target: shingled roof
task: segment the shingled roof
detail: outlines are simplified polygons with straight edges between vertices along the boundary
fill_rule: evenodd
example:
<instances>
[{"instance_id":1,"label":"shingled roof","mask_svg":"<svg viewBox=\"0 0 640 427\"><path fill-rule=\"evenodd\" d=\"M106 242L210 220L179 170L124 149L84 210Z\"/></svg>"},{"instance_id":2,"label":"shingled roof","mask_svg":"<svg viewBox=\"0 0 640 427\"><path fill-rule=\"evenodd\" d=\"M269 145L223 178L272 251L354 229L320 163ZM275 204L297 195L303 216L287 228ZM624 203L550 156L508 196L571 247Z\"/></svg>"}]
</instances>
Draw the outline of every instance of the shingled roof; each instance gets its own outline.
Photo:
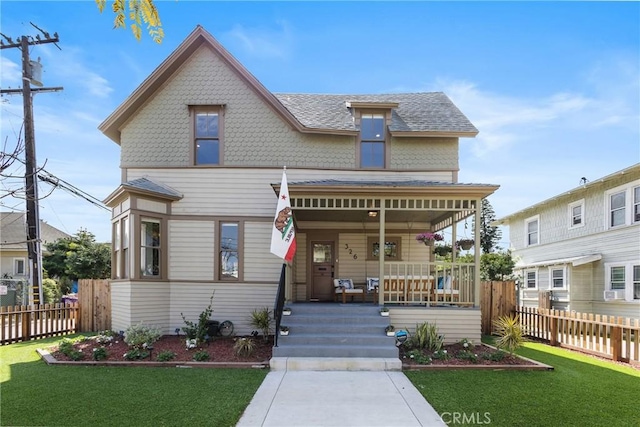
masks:
<instances>
[{"instance_id":1,"label":"shingled roof","mask_svg":"<svg viewBox=\"0 0 640 427\"><path fill-rule=\"evenodd\" d=\"M0 212L0 248L3 250L27 250L26 237L27 233L26 226L26 214L18 212ZM52 226L41 220L40 223L40 236L43 244L50 243L58 239L71 237L70 235Z\"/></svg>"},{"instance_id":2,"label":"shingled roof","mask_svg":"<svg viewBox=\"0 0 640 427\"><path fill-rule=\"evenodd\" d=\"M427 92L425 93L363 94L342 95L277 93L274 94L279 100L304 127L314 129L327 129L357 131L354 123L352 113L346 104L354 101L363 102L398 103L398 107L392 110L392 118L389 128L389 132L416 132L467 133L471 135L477 134L478 130L443 92Z\"/></svg>"}]
</instances>

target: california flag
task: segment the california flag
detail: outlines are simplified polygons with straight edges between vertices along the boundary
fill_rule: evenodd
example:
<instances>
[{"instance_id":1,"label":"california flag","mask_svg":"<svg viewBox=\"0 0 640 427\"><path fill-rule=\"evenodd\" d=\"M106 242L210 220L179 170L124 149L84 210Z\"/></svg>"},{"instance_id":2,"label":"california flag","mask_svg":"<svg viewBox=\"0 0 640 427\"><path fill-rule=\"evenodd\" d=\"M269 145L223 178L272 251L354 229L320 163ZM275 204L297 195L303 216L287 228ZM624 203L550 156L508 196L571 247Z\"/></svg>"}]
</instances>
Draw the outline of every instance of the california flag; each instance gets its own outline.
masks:
<instances>
[{"instance_id":1,"label":"california flag","mask_svg":"<svg viewBox=\"0 0 640 427\"><path fill-rule=\"evenodd\" d=\"M286 171L283 171L282 179L275 217L274 223L272 229L271 247L270 251L274 254L288 262L291 262L295 254L296 249L295 232L293 222L286 175Z\"/></svg>"}]
</instances>

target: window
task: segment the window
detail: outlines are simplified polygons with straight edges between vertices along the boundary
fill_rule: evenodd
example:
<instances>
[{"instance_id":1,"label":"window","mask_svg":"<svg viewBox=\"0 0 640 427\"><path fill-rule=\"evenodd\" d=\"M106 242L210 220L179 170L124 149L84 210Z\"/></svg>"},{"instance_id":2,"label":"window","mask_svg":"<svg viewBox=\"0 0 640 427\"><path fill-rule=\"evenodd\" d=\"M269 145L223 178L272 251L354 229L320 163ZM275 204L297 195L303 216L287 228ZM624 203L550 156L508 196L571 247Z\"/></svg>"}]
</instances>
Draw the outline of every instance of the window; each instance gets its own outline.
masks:
<instances>
[{"instance_id":1,"label":"window","mask_svg":"<svg viewBox=\"0 0 640 427\"><path fill-rule=\"evenodd\" d=\"M569 228L576 228L584 226L584 217L583 219L584 211L584 198L583 200L577 201L569 204L568 214L569 218Z\"/></svg>"},{"instance_id":2,"label":"window","mask_svg":"<svg viewBox=\"0 0 640 427\"><path fill-rule=\"evenodd\" d=\"M239 237L239 223L235 222L221 222L220 225L219 253L218 264L220 266L219 273L219 280L239 280L239 253L238 249Z\"/></svg>"},{"instance_id":3,"label":"window","mask_svg":"<svg viewBox=\"0 0 640 427\"><path fill-rule=\"evenodd\" d=\"M193 112L192 117L194 117L194 160L196 165L217 165L221 164L221 119L221 109L218 107L196 107Z\"/></svg>"},{"instance_id":4,"label":"window","mask_svg":"<svg viewBox=\"0 0 640 427\"><path fill-rule=\"evenodd\" d=\"M537 288L537 270L527 270L529 271L525 271L525 289L533 289Z\"/></svg>"},{"instance_id":5,"label":"window","mask_svg":"<svg viewBox=\"0 0 640 427\"><path fill-rule=\"evenodd\" d=\"M401 237L387 237L384 246L385 260L392 260L396 261L401 260ZM368 246L367 257L368 260L378 260L380 248L379 239L377 236L372 236L367 239Z\"/></svg>"},{"instance_id":6,"label":"window","mask_svg":"<svg viewBox=\"0 0 640 427\"><path fill-rule=\"evenodd\" d=\"M606 279L605 290L617 291L622 293L624 301L640 301L640 262L635 262L605 263Z\"/></svg>"},{"instance_id":7,"label":"window","mask_svg":"<svg viewBox=\"0 0 640 427\"><path fill-rule=\"evenodd\" d=\"M142 218L140 231L141 233L140 247L141 277L160 277L161 266L160 262L161 246L161 227L160 220L146 218Z\"/></svg>"},{"instance_id":8,"label":"window","mask_svg":"<svg viewBox=\"0 0 640 427\"><path fill-rule=\"evenodd\" d=\"M385 168L385 140L386 136L385 129L385 119L383 114L362 114L360 121L360 167L365 168Z\"/></svg>"},{"instance_id":9,"label":"window","mask_svg":"<svg viewBox=\"0 0 640 427\"><path fill-rule=\"evenodd\" d=\"M129 227L129 218L128 216L113 222L113 252L112 277L116 279L129 278L130 270L129 247L129 236L130 232Z\"/></svg>"},{"instance_id":10,"label":"window","mask_svg":"<svg viewBox=\"0 0 640 427\"><path fill-rule=\"evenodd\" d=\"M16 275L26 275L26 263L25 258L14 258L13 267L13 274Z\"/></svg>"},{"instance_id":11,"label":"window","mask_svg":"<svg viewBox=\"0 0 640 427\"><path fill-rule=\"evenodd\" d=\"M124 270L122 274L122 278L130 278L130 271L129 248L129 217L122 218L122 222L122 257Z\"/></svg>"},{"instance_id":12,"label":"window","mask_svg":"<svg viewBox=\"0 0 640 427\"><path fill-rule=\"evenodd\" d=\"M525 246L530 246L539 244L539 216L535 216L525 220Z\"/></svg>"},{"instance_id":13,"label":"window","mask_svg":"<svg viewBox=\"0 0 640 427\"><path fill-rule=\"evenodd\" d=\"M555 267L550 269L550 273L551 289L562 289L566 288L566 268L564 267L559 268Z\"/></svg>"},{"instance_id":14,"label":"window","mask_svg":"<svg viewBox=\"0 0 640 427\"><path fill-rule=\"evenodd\" d=\"M640 222L640 179L631 183L611 189L605 193L605 202L606 206L605 211L607 228L612 228L630 225Z\"/></svg>"},{"instance_id":15,"label":"window","mask_svg":"<svg viewBox=\"0 0 640 427\"><path fill-rule=\"evenodd\" d=\"M121 226L120 221L117 221L112 224L113 228L113 257L115 264L112 268L112 276L117 279L121 278L122 268L121 236L120 232Z\"/></svg>"}]
</instances>

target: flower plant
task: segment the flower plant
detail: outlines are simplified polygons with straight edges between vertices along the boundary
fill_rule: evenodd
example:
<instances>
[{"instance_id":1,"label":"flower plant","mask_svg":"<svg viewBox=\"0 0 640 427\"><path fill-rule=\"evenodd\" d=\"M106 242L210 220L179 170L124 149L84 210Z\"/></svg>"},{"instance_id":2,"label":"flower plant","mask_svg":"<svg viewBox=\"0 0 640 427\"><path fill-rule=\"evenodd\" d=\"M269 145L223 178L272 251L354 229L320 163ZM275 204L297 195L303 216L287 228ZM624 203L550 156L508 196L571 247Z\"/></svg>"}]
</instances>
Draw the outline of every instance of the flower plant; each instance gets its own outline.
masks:
<instances>
[{"instance_id":1,"label":"flower plant","mask_svg":"<svg viewBox=\"0 0 640 427\"><path fill-rule=\"evenodd\" d=\"M424 233L420 233L416 235L415 239L419 242L426 244L435 241L440 241L444 240L444 236L438 233L426 232Z\"/></svg>"}]
</instances>

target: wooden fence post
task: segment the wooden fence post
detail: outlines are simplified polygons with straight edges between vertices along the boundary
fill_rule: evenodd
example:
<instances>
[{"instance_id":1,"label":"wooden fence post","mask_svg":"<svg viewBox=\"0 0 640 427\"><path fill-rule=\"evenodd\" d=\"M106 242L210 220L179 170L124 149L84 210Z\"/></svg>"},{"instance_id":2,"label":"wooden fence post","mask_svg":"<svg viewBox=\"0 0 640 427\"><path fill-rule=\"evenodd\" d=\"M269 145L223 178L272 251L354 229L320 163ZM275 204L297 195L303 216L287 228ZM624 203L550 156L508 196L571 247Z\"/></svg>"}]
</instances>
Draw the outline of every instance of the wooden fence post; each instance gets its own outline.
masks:
<instances>
[{"instance_id":1,"label":"wooden fence post","mask_svg":"<svg viewBox=\"0 0 640 427\"><path fill-rule=\"evenodd\" d=\"M555 346L559 345L558 344L558 319L554 314L552 309L548 314L550 315L549 322L550 345Z\"/></svg>"},{"instance_id":2,"label":"wooden fence post","mask_svg":"<svg viewBox=\"0 0 640 427\"><path fill-rule=\"evenodd\" d=\"M611 337L610 339L611 343L612 357L614 361L622 361L622 328L619 326L612 326L611 331Z\"/></svg>"},{"instance_id":3,"label":"wooden fence post","mask_svg":"<svg viewBox=\"0 0 640 427\"><path fill-rule=\"evenodd\" d=\"M21 306L20 309L21 313L22 333L22 339L27 341L30 337L31 333L31 323L30 314L28 310L27 311L28 306Z\"/></svg>"}]
</instances>

